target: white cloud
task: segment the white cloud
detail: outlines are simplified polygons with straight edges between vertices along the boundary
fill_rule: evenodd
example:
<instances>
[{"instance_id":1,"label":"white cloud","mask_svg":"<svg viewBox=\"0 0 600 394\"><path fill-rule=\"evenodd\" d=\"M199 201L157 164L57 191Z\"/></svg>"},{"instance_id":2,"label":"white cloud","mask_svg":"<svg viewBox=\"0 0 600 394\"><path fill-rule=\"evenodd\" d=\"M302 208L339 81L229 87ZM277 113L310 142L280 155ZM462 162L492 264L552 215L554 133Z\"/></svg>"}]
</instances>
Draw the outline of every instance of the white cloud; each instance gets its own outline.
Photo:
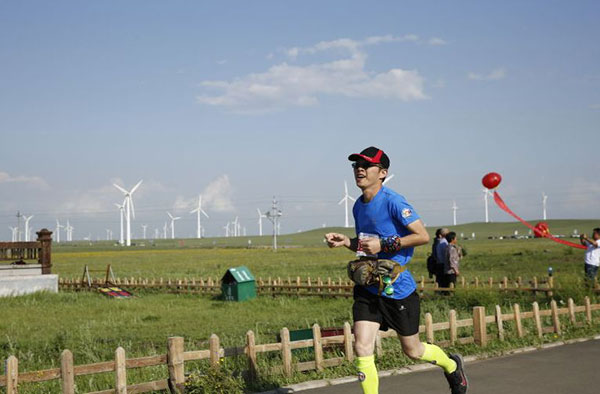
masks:
<instances>
[{"instance_id":1,"label":"white cloud","mask_svg":"<svg viewBox=\"0 0 600 394\"><path fill-rule=\"evenodd\" d=\"M230 182L228 175L225 174L216 178L210 182L202 192L203 209L206 205L206 209L207 209L219 212L230 212L234 210L232 199L233 193L233 188Z\"/></svg>"},{"instance_id":2,"label":"white cloud","mask_svg":"<svg viewBox=\"0 0 600 394\"><path fill-rule=\"evenodd\" d=\"M405 101L420 100L427 98L423 90L423 79L418 71L395 68L379 73L365 69L367 55L363 49L366 46L389 42L415 41L419 38L413 34L401 37L387 36L374 36L361 41L342 39L320 42L313 46L304 48L294 47L285 51L292 60L301 55L323 52L331 52L338 55L339 59L328 62L310 64L302 66L290 64L285 62L272 66L266 72L249 74L230 81L202 81L202 87L220 91L220 94L212 95L203 94L197 98L200 103L209 105L218 106L237 112L264 112L290 106L308 106L317 104L319 95L333 95L360 98L374 98L393 99Z\"/></svg>"},{"instance_id":3,"label":"white cloud","mask_svg":"<svg viewBox=\"0 0 600 394\"><path fill-rule=\"evenodd\" d=\"M437 37L432 37L428 42L429 45L435 46L439 46L446 45L447 43L446 41L442 39Z\"/></svg>"},{"instance_id":4,"label":"white cloud","mask_svg":"<svg viewBox=\"0 0 600 394\"><path fill-rule=\"evenodd\" d=\"M5 172L0 171L0 184L7 183L19 183L35 187L41 189L48 189L48 185L46 181L40 177L34 176L24 176L20 175L16 176L12 176Z\"/></svg>"},{"instance_id":5,"label":"white cloud","mask_svg":"<svg viewBox=\"0 0 600 394\"><path fill-rule=\"evenodd\" d=\"M496 68L486 75L477 73L471 72L468 73L468 79L475 80L499 80L505 78L506 74L506 72L504 68Z\"/></svg>"},{"instance_id":6,"label":"white cloud","mask_svg":"<svg viewBox=\"0 0 600 394\"><path fill-rule=\"evenodd\" d=\"M596 104L592 104L588 107L591 109L596 110L600 110L600 103Z\"/></svg>"},{"instance_id":7,"label":"white cloud","mask_svg":"<svg viewBox=\"0 0 600 394\"><path fill-rule=\"evenodd\" d=\"M217 63L219 65L223 65L227 63L227 60L225 59L220 59L222 60L218 60Z\"/></svg>"}]
</instances>

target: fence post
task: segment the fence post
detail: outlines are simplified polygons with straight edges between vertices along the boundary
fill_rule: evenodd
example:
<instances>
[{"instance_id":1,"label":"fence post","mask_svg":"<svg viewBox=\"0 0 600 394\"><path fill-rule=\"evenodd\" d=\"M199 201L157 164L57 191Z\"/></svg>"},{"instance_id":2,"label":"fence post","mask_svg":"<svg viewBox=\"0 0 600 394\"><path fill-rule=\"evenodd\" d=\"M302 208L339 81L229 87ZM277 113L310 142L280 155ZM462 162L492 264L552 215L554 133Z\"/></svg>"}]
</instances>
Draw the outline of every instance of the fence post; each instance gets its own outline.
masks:
<instances>
[{"instance_id":1,"label":"fence post","mask_svg":"<svg viewBox=\"0 0 600 394\"><path fill-rule=\"evenodd\" d=\"M185 383L184 364L184 337L168 337L168 348L167 359L169 376L170 386L179 389L182 393L184 389L183 387Z\"/></svg>"},{"instance_id":2,"label":"fence post","mask_svg":"<svg viewBox=\"0 0 600 394\"><path fill-rule=\"evenodd\" d=\"M586 320L588 324L592 324L592 317L591 304L589 296L586 296L585 299L585 304Z\"/></svg>"},{"instance_id":3,"label":"fence post","mask_svg":"<svg viewBox=\"0 0 600 394\"><path fill-rule=\"evenodd\" d=\"M481 306L477 306L473 308L473 317L474 339L474 343L482 347L487 346L487 335L485 317L485 307Z\"/></svg>"},{"instance_id":4,"label":"fence post","mask_svg":"<svg viewBox=\"0 0 600 394\"><path fill-rule=\"evenodd\" d=\"M513 306L514 313L515 327L516 325L517 334L518 338L522 338L524 335L521 316L520 307L519 303L518 305L516 302Z\"/></svg>"},{"instance_id":5,"label":"fence post","mask_svg":"<svg viewBox=\"0 0 600 394\"><path fill-rule=\"evenodd\" d=\"M210 361L210 365L215 368L219 368L220 352L220 346L219 337L215 334L211 334L209 341Z\"/></svg>"},{"instance_id":6,"label":"fence post","mask_svg":"<svg viewBox=\"0 0 600 394\"><path fill-rule=\"evenodd\" d=\"M555 300L552 300L551 303L552 321L553 319L554 332L560 335L561 335L561 330L557 304Z\"/></svg>"},{"instance_id":7,"label":"fence post","mask_svg":"<svg viewBox=\"0 0 600 394\"><path fill-rule=\"evenodd\" d=\"M343 328L344 335L344 339L345 359L348 361L353 361L354 358L353 351L352 333L350 324L347 322L345 322Z\"/></svg>"},{"instance_id":8,"label":"fence post","mask_svg":"<svg viewBox=\"0 0 600 394\"><path fill-rule=\"evenodd\" d=\"M568 310L570 323L574 325L576 324L575 305L574 300L571 298L569 298L568 301Z\"/></svg>"},{"instance_id":9,"label":"fence post","mask_svg":"<svg viewBox=\"0 0 600 394\"><path fill-rule=\"evenodd\" d=\"M257 361L255 343L255 336L253 331L249 330L246 334L247 346L248 367L249 367L250 380L256 379L257 375Z\"/></svg>"},{"instance_id":10,"label":"fence post","mask_svg":"<svg viewBox=\"0 0 600 394\"><path fill-rule=\"evenodd\" d=\"M454 345L457 339L457 326L456 319L457 321L456 315L456 311L453 309L449 311L449 323L450 341L451 345Z\"/></svg>"},{"instance_id":11,"label":"fence post","mask_svg":"<svg viewBox=\"0 0 600 394\"><path fill-rule=\"evenodd\" d=\"M61 371L62 393L65 394L75 394L74 378L74 374L73 357L71 350L63 350L61 357Z\"/></svg>"},{"instance_id":12,"label":"fence post","mask_svg":"<svg viewBox=\"0 0 600 394\"><path fill-rule=\"evenodd\" d=\"M491 277L489 277L488 282L488 283L490 290L493 286L493 278Z\"/></svg>"},{"instance_id":13,"label":"fence post","mask_svg":"<svg viewBox=\"0 0 600 394\"><path fill-rule=\"evenodd\" d=\"M495 306L497 329L498 327L498 338L502 341L504 341L504 334L503 321L501 307L498 305Z\"/></svg>"},{"instance_id":14,"label":"fence post","mask_svg":"<svg viewBox=\"0 0 600 394\"><path fill-rule=\"evenodd\" d=\"M51 260L51 256L52 232L44 228L38 232L35 233L38 235L38 240L41 244L40 252L38 258L40 264L42 269L42 274L51 274L51 266L52 268Z\"/></svg>"},{"instance_id":15,"label":"fence post","mask_svg":"<svg viewBox=\"0 0 600 394\"><path fill-rule=\"evenodd\" d=\"M430 314L429 312L425 314L425 321L426 339L428 343L433 344L434 342L433 322L431 312Z\"/></svg>"},{"instance_id":16,"label":"fence post","mask_svg":"<svg viewBox=\"0 0 600 394\"><path fill-rule=\"evenodd\" d=\"M18 359L12 355L7 358L5 365L6 392L6 394L18 394Z\"/></svg>"},{"instance_id":17,"label":"fence post","mask_svg":"<svg viewBox=\"0 0 600 394\"><path fill-rule=\"evenodd\" d=\"M125 351L122 347L118 347L115 352L115 394L127 394L127 386L126 363L126 358Z\"/></svg>"},{"instance_id":18,"label":"fence post","mask_svg":"<svg viewBox=\"0 0 600 394\"><path fill-rule=\"evenodd\" d=\"M533 312L534 320L536 327L538 338L542 338L543 334L543 331L541 321L539 306L537 302L533 302Z\"/></svg>"},{"instance_id":19,"label":"fence post","mask_svg":"<svg viewBox=\"0 0 600 394\"><path fill-rule=\"evenodd\" d=\"M292 357L290 341L290 336L288 328L285 327L280 330L281 344L281 350L283 365L283 369L285 376L292 376Z\"/></svg>"},{"instance_id":20,"label":"fence post","mask_svg":"<svg viewBox=\"0 0 600 394\"><path fill-rule=\"evenodd\" d=\"M317 371L323 371L323 352L321 336L321 330L318 324L314 324L312 328L313 333L314 345L315 360L315 364Z\"/></svg>"},{"instance_id":21,"label":"fence post","mask_svg":"<svg viewBox=\"0 0 600 394\"><path fill-rule=\"evenodd\" d=\"M549 289L553 289L554 287L554 278L551 276L549 276L548 281L548 287ZM548 294L549 297L551 297L553 296L553 292L551 291L549 291Z\"/></svg>"},{"instance_id":22,"label":"fence post","mask_svg":"<svg viewBox=\"0 0 600 394\"><path fill-rule=\"evenodd\" d=\"M508 279L505 275L505 277L503 277L503 282L502 287L505 289L509 288L508 287Z\"/></svg>"}]
</instances>

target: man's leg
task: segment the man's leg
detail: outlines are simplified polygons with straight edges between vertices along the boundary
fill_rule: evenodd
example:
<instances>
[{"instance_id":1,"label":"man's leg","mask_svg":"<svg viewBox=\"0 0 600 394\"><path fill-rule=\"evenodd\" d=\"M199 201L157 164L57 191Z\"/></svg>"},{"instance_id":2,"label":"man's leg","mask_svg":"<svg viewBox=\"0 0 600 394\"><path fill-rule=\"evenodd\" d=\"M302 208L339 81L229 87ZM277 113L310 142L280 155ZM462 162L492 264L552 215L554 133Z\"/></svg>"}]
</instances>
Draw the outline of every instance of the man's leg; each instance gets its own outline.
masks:
<instances>
[{"instance_id":1,"label":"man's leg","mask_svg":"<svg viewBox=\"0 0 600 394\"><path fill-rule=\"evenodd\" d=\"M418 333L410 336L398 336L401 342L403 352L412 359L425 361L436 365L442 368L447 374L454 372L457 366L455 361L448 357L444 351L438 346L426 343L420 341Z\"/></svg>"},{"instance_id":2,"label":"man's leg","mask_svg":"<svg viewBox=\"0 0 600 394\"><path fill-rule=\"evenodd\" d=\"M376 337L380 324L376 322L360 320L354 322L355 349L357 356L355 364L358 370L360 383L363 390L364 394L378 394L378 377L374 357L374 345Z\"/></svg>"}]
</instances>

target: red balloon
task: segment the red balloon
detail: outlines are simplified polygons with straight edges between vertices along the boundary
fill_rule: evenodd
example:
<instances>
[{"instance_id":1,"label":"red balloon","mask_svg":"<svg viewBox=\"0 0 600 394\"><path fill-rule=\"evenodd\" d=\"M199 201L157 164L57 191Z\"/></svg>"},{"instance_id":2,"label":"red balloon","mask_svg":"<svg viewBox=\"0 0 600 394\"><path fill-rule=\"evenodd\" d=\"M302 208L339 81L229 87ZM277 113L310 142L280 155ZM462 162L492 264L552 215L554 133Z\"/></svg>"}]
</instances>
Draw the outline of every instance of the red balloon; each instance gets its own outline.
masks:
<instances>
[{"instance_id":1,"label":"red balloon","mask_svg":"<svg viewBox=\"0 0 600 394\"><path fill-rule=\"evenodd\" d=\"M541 238L550 235L549 225L545 222L539 222L535 225L534 230L534 234L536 238Z\"/></svg>"},{"instance_id":2,"label":"red balloon","mask_svg":"<svg viewBox=\"0 0 600 394\"><path fill-rule=\"evenodd\" d=\"M494 189L500 184L502 179L501 175L495 172L491 172L487 174L482 178L482 183L485 188L490 189Z\"/></svg>"}]
</instances>

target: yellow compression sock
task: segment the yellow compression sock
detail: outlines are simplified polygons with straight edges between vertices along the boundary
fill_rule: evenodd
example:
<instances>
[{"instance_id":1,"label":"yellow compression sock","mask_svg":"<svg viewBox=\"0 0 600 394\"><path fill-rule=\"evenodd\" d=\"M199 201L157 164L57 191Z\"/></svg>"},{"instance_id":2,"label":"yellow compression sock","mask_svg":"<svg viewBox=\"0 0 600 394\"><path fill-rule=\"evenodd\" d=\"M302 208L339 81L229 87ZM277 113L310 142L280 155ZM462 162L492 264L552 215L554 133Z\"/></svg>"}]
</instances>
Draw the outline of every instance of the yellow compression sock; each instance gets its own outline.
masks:
<instances>
[{"instance_id":1,"label":"yellow compression sock","mask_svg":"<svg viewBox=\"0 0 600 394\"><path fill-rule=\"evenodd\" d=\"M426 361L439 366L445 370L445 372L449 374L453 372L457 369L457 365L455 361L449 358L445 352L438 346L426 343L423 343L425 350L420 360Z\"/></svg>"},{"instance_id":2,"label":"yellow compression sock","mask_svg":"<svg viewBox=\"0 0 600 394\"><path fill-rule=\"evenodd\" d=\"M358 375L361 386L363 390L364 394L378 394L378 381L377 368L376 370L374 355L363 357L357 357L355 363L358 370Z\"/></svg>"}]
</instances>

